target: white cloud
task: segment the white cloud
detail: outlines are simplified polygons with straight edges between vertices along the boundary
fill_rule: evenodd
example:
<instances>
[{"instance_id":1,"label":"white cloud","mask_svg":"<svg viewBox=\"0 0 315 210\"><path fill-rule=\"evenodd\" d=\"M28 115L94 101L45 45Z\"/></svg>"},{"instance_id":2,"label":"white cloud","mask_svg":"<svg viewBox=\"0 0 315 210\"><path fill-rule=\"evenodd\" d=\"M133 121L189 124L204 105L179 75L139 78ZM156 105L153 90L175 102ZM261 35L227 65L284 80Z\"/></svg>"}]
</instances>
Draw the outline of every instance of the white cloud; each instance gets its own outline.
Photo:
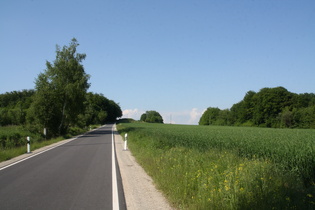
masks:
<instances>
[{"instance_id":1,"label":"white cloud","mask_svg":"<svg viewBox=\"0 0 315 210\"><path fill-rule=\"evenodd\" d=\"M181 124L194 124L194 125L198 124L199 120L202 115L204 111L205 110L200 111L196 108L192 108L191 110L187 110L175 112L165 112L161 113L162 117L163 117L164 123Z\"/></svg>"},{"instance_id":2,"label":"white cloud","mask_svg":"<svg viewBox=\"0 0 315 210\"><path fill-rule=\"evenodd\" d=\"M197 108L193 108L190 112L190 115L189 124L198 124L200 118L202 114Z\"/></svg>"},{"instance_id":3,"label":"white cloud","mask_svg":"<svg viewBox=\"0 0 315 210\"><path fill-rule=\"evenodd\" d=\"M192 108L191 110L187 110L174 112L159 112L161 115L163 119L164 123L169 124L169 123L176 124L190 124L194 125L198 124L200 118L205 110L201 110L200 112L198 108ZM141 115L146 112L135 107L135 109L127 109L123 110L123 114L122 118L131 118L136 120L140 120Z\"/></svg>"},{"instance_id":4,"label":"white cloud","mask_svg":"<svg viewBox=\"0 0 315 210\"><path fill-rule=\"evenodd\" d=\"M136 108L134 109L127 109L123 110L123 114L122 118L133 118L131 119L139 120L141 116L142 113L143 115L144 111L139 110Z\"/></svg>"}]
</instances>

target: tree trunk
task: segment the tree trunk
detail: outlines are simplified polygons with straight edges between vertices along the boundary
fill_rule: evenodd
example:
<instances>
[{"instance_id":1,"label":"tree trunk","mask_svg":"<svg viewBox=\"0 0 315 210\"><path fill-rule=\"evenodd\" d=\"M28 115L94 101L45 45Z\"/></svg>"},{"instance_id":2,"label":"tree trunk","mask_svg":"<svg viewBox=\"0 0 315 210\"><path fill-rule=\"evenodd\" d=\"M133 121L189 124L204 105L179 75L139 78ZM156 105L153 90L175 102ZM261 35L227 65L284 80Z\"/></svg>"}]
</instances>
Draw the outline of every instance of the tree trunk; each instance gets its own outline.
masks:
<instances>
[{"instance_id":1,"label":"tree trunk","mask_svg":"<svg viewBox=\"0 0 315 210\"><path fill-rule=\"evenodd\" d=\"M60 124L58 130L60 136L61 134L61 130L63 126L65 115L66 104L67 104L66 100L65 99L62 112L62 116Z\"/></svg>"}]
</instances>

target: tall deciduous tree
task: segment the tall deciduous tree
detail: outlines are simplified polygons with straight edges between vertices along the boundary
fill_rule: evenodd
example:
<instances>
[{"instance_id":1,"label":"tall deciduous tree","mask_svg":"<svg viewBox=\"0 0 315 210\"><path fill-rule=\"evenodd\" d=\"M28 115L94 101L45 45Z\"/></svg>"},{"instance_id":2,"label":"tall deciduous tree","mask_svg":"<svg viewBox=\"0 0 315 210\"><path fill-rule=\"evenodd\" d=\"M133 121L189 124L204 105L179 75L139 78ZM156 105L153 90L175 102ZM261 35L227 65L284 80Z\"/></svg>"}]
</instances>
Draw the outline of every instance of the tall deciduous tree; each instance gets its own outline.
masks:
<instances>
[{"instance_id":1,"label":"tall deciduous tree","mask_svg":"<svg viewBox=\"0 0 315 210\"><path fill-rule=\"evenodd\" d=\"M77 53L77 48L79 45L76 39L74 37L68 47L67 45L61 48L57 45L56 50L56 58L53 63L46 61L46 69L44 73L40 73L35 82L36 86L36 95L34 103L34 107L36 111L35 115L41 124L54 132L58 132L60 134L64 133L70 124L75 122L80 112L84 111L84 107L83 103L85 99L86 92L90 85L88 82L90 76L86 74L83 65L80 63L85 59L86 54Z\"/></svg>"},{"instance_id":2,"label":"tall deciduous tree","mask_svg":"<svg viewBox=\"0 0 315 210\"><path fill-rule=\"evenodd\" d=\"M210 125L215 124L216 121L219 115L220 111L220 109L219 108L209 107L203 114L199 121L199 125Z\"/></svg>"}]
</instances>

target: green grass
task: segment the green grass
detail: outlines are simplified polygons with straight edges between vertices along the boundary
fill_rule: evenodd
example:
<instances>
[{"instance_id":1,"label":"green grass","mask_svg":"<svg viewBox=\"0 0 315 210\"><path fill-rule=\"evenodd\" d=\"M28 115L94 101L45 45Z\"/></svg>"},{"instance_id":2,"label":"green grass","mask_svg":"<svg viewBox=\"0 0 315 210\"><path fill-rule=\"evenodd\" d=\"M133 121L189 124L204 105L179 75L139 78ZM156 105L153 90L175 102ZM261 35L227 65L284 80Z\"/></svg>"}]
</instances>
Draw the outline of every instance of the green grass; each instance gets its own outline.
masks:
<instances>
[{"instance_id":1,"label":"green grass","mask_svg":"<svg viewBox=\"0 0 315 210\"><path fill-rule=\"evenodd\" d=\"M27 153L26 142L27 144L26 137L30 135L31 143L31 151L57 142L85 132L90 128L84 129L74 127L69 130L69 134L59 137L46 140L39 134L35 134L27 130L21 126L6 126L4 127L0 127L0 162L11 159L15 157ZM91 130L100 126L98 125L91 125Z\"/></svg>"},{"instance_id":2,"label":"green grass","mask_svg":"<svg viewBox=\"0 0 315 210\"><path fill-rule=\"evenodd\" d=\"M4 149L0 149L0 162L3 161L11 159L18 156L26 153L27 152L27 148L25 143L25 146L16 147L12 148ZM54 143L58 142L65 139L63 137L59 137L57 138L56 138L44 141L36 142L31 142L31 151L33 151L42 147L47 146Z\"/></svg>"},{"instance_id":3,"label":"green grass","mask_svg":"<svg viewBox=\"0 0 315 210\"><path fill-rule=\"evenodd\" d=\"M30 136L32 142L36 142L40 141L42 137L41 138L40 134L36 134L32 133L21 126L6 126L4 127L0 127L0 149L9 149L17 147L19 147L26 144L26 137L29 136Z\"/></svg>"},{"instance_id":4,"label":"green grass","mask_svg":"<svg viewBox=\"0 0 315 210\"><path fill-rule=\"evenodd\" d=\"M185 209L286 209L290 208L309 209L315 209L314 201L315 191L314 181L315 157L315 130L276 129L235 127L201 126L170 125L138 123L123 123L118 125L119 132L123 134L128 131L128 146L140 163L176 208Z\"/></svg>"}]
</instances>

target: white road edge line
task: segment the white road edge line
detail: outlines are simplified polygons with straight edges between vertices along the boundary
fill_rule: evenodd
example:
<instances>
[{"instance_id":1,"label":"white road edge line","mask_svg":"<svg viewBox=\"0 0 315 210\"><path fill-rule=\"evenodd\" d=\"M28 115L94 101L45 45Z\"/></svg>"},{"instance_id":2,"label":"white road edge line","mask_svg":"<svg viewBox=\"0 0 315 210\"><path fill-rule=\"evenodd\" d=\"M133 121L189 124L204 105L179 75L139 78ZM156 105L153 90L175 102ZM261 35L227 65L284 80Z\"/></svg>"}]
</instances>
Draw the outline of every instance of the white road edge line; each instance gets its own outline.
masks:
<instances>
[{"instance_id":1,"label":"white road edge line","mask_svg":"<svg viewBox=\"0 0 315 210\"><path fill-rule=\"evenodd\" d=\"M30 156L15 162L1 168L0 167L0 171L10 167L24 161L34 157L48 151L60 146L67 143L72 141L78 138L79 137L84 136L82 135L79 136L75 138L71 139L70 138L67 142L67 140L64 142L55 146L49 148L40 152L34 154Z\"/></svg>"},{"instance_id":2,"label":"white road edge line","mask_svg":"<svg viewBox=\"0 0 315 210\"><path fill-rule=\"evenodd\" d=\"M30 156L17 161L5 166L1 168L0 167L0 171L10 167L14 165L19 163L36 156L53 149L62 145L70 142L85 135L86 133L85 133L71 139L68 139L63 142L63 143L58 144L55 146L49 148L40 152L34 154ZM106 126L107 125L103 125L102 127ZM94 129L92 131L96 130L98 129ZM88 132L87 133L92 132L90 131Z\"/></svg>"},{"instance_id":3,"label":"white road edge line","mask_svg":"<svg viewBox=\"0 0 315 210\"><path fill-rule=\"evenodd\" d=\"M119 210L119 200L117 187L116 166L115 152L114 145L114 127L115 123L112 127L112 188L113 206L113 210Z\"/></svg>"}]
</instances>

